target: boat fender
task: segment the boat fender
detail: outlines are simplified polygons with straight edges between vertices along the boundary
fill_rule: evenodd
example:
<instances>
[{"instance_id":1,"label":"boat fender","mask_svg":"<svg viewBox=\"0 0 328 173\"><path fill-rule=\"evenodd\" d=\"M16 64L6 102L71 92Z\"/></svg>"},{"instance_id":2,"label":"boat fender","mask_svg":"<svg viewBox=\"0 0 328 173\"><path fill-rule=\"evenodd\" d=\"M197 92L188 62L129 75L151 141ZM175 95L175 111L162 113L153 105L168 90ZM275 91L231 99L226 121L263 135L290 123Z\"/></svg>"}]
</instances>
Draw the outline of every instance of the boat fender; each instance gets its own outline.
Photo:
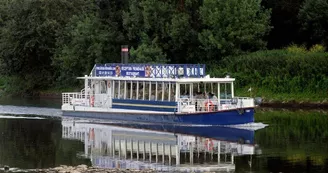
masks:
<instances>
[{"instance_id":1,"label":"boat fender","mask_svg":"<svg viewBox=\"0 0 328 173\"><path fill-rule=\"evenodd\" d=\"M212 151L214 146L213 141L210 139L206 139L205 144L206 149L210 151Z\"/></svg>"},{"instance_id":2,"label":"boat fender","mask_svg":"<svg viewBox=\"0 0 328 173\"><path fill-rule=\"evenodd\" d=\"M210 112L214 111L214 103L213 105L212 101L208 100L210 101L205 102L205 109L206 111L210 111Z\"/></svg>"}]
</instances>

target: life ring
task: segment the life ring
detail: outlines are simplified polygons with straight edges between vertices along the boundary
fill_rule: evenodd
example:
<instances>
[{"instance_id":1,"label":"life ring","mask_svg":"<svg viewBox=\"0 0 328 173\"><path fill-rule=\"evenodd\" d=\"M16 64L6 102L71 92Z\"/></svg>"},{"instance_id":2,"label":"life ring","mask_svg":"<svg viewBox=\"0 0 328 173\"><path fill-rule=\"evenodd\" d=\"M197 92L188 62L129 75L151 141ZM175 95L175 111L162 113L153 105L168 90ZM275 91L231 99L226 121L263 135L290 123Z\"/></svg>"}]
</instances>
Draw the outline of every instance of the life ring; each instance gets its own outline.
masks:
<instances>
[{"instance_id":1,"label":"life ring","mask_svg":"<svg viewBox=\"0 0 328 173\"><path fill-rule=\"evenodd\" d=\"M111 86L109 79L107 82L107 87L110 88L110 84Z\"/></svg>"},{"instance_id":2,"label":"life ring","mask_svg":"<svg viewBox=\"0 0 328 173\"><path fill-rule=\"evenodd\" d=\"M214 111L214 103L213 105L212 101L208 100L210 101L205 102L205 110L210 112Z\"/></svg>"},{"instance_id":3,"label":"life ring","mask_svg":"<svg viewBox=\"0 0 328 173\"><path fill-rule=\"evenodd\" d=\"M213 141L210 139L206 139L205 144L206 149L210 151L212 151L214 146Z\"/></svg>"},{"instance_id":4,"label":"life ring","mask_svg":"<svg viewBox=\"0 0 328 173\"><path fill-rule=\"evenodd\" d=\"M91 108L92 107L94 107L94 100L95 100L94 96L91 96L90 101Z\"/></svg>"}]
</instances>

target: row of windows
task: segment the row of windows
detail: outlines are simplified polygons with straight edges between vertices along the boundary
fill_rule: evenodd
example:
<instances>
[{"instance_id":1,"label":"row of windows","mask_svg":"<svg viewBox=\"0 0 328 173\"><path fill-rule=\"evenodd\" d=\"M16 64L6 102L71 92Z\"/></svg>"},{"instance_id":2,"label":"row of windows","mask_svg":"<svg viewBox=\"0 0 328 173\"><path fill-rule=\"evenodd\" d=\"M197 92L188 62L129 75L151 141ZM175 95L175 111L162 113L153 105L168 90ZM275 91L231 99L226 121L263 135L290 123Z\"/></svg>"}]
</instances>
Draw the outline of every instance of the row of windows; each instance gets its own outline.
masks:
<instances>
[{"instance_id":1,"label":"row of windows","mask_svg":"<svg viewBox=\"0 0 328 173\"><path fill-rule=\"evenodd\" d=\"M168 82L159 82L151 81L153 82L146 81L148 82L142 81L113 81L111 90L111 94L113 98L120 99L132 99L143 100L166 101L176 101L176 83ZM233 94L233 89L231 83L192 83L190 84L180 84L179 89L178 98L184 97L194 98L197 94L198 98L200 93L205 96L201 98L206 98L210 95L218 97L220 95L221 98L231 98L232 92ZM100 93L104 94L107 93L108 84L107 81L101 81L100 86Z\"/></svg>"},{"instance_id":2,"label":"row of windows","mask_svg":"<svg viewBox=\"0 0 328 173\"><path fill-rule=\"evenodd\" d=\"M175 83L153 82L131 81L114 81L113 86L113 90L114 98L121 99L132 99L145 100L166 101L174 101L175 99Z\"/></svg>"}]
</instances>

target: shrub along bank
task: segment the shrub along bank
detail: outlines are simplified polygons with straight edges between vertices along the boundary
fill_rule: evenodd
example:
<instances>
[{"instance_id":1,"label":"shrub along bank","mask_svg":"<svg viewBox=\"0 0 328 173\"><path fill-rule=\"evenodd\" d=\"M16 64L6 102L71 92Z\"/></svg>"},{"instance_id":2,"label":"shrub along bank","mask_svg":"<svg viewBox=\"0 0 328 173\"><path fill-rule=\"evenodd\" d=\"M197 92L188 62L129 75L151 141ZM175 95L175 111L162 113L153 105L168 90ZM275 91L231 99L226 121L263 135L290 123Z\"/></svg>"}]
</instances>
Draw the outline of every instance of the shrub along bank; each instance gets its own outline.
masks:
<instances>
[{"instance_id":1,"label":"shrub along bank","mask_svg":"<svg viewBox=\"0 0 328 173\"><path fill-rule=\"evenodd\" d=\"M278 101L282 102L287 101L310 102L327 102L328 94L328 53L321 51L323 49L314 50L314 48L307 50L301 47L292 46L286 49L276 50L260 51L248 54L237 56L224 58L219 65L211 65L211 72L212 76L218 76L229 73L233 77L237 79L236 82L237 94L256 96L263 97L267 101ZM252 88L250 92L248 88Z\"/></svg>"}]
</instances>

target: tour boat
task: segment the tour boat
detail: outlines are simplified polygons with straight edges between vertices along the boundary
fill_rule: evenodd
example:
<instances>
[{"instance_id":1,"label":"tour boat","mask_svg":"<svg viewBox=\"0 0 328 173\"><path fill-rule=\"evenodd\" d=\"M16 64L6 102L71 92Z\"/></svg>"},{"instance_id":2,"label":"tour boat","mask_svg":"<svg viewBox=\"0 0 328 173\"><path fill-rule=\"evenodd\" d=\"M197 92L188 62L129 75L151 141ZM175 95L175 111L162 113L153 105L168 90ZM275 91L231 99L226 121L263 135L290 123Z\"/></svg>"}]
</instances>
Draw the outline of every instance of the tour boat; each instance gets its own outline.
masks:
<instances>
[{"instance_id":1,"label":"tour boat","mask_svg":"<svg viewBox=\"0 0 328 173\"><path fill-rule=\"evenodd\" d=\"M196 125L232 125L254 123L254 113L255 103L253 98L247 97L236 97L234 94L234 83L235 79L228 76L221 78L211 77L205 73L205 64L122 64L112 63L110 64L95 64L90 74L77 78L84 80L84 88L79 92L62 93L62 108L63 116L119 120L125 121L144 122L167 124Z\"/></svg>"}]
</instances>

